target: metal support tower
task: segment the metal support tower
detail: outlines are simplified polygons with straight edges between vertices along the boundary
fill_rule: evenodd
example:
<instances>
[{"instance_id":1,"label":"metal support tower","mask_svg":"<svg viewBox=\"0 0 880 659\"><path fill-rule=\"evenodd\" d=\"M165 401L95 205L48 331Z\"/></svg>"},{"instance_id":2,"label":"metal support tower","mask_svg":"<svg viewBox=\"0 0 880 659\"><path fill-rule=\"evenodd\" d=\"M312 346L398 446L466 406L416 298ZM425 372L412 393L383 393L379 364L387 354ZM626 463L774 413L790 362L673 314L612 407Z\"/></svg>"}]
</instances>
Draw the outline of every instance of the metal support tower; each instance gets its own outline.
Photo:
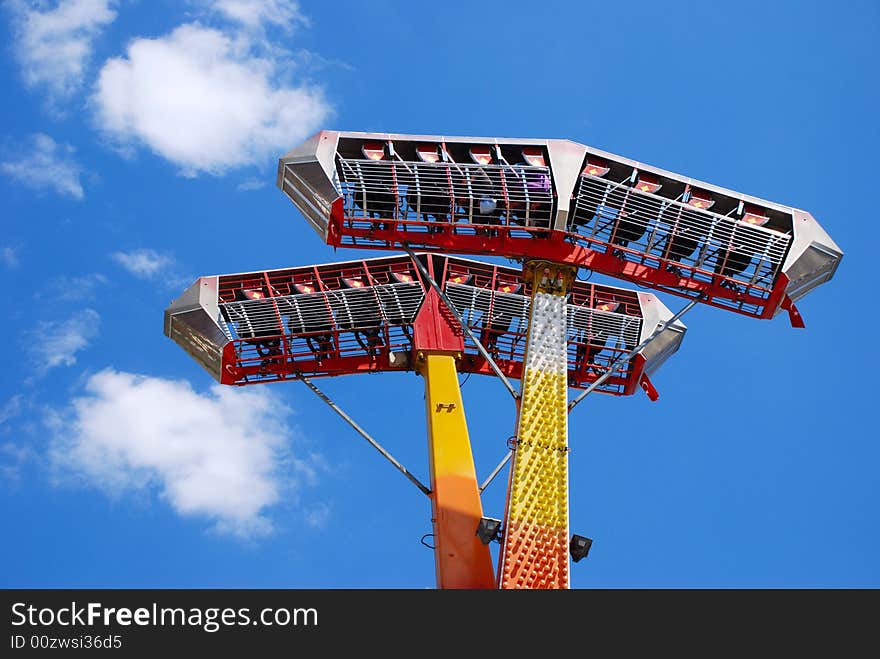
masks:
<instances>
[{"instance_id":1,"label":"metal support tower","mask_svg":"<svg viewBox=\"0 0 880 659\"><path fill-rule=\"evenodd\" d=\"M567 332L566 297L577 271L572 267L544 261L528 261L524 268L524 277L533 291L519 406L514 458L510 474L503 549L499 569L500 588L569 588L568 535L568 463Z\"/></svg>"}]
</instances>

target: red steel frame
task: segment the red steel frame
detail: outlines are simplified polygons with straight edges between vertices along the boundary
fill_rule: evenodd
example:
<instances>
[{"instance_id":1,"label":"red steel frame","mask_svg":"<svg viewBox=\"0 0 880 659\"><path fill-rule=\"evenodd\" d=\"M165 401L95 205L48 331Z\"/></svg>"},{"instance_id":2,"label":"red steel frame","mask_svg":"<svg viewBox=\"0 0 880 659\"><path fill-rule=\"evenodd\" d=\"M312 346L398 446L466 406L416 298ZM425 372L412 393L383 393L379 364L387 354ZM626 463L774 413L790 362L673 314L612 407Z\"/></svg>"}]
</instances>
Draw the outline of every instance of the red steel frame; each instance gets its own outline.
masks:
<instances>
[{"instance_id":1,"label":"red steel frame","mask_svg":"<svg viewBox=\"0 0 880 659\"><path fill-rule=\"evenodd\" d=\"M411 343L406 338L405 331L411 331L411 325L396 326L401 331L392 333L394 326L382 326L383 340L373 355L365 354L355 342L351 331L341 328L335 323L320 331L294 333L280 333L255 339L251 338L236 338L224 348L223 383L240 385L279 380L294 379L300 374L319 377L398 369L388 368L390 352L411 350ZM366 260L337 264L220 276L219 297L221 303L235 301L235 291L256 285L260 286L268 303L273 304L273 298L296 294L295 283L312 286L317 294L341 289L340 283L343 278L365 278L371 283L391 283L392 272L409 277L424 293L424 287L418 278L416 269L407 256L396 259L381 259L381 266ZM326 336L330 337L331 348L323 360L306 343L299 341L294 344L294 338L317 341ZM267 356L259 354L254 348L257 344L274 340L279 342L283 348L280 354ZM275 304L273 311L277 315L279 326L284 327L280 311ZM328 317L333 315L333 310L327 306Z\"/></svg>"},{"instance_id":2,"label":"red steel frame","mask_svg":"<svg viewBox=\"0 0 880 659\"><path fill-rule=\"evenodd\" d=\"M337 326L311 332L284 331L256 338L233 337L223 350L222 383L239 386L296 379L300 376L321 377L371 372L412 370L414 364L413 323L383 323L380 328L381 337L371 354L355 341L353 329ZM219 278L219 301L222 305L237 300L239 291L259 289L265 297L260 302L280 328L287 329L279 303L286 297L302 291L295 284L310 286L318 293L340 291L342 279L359 279L372 284L400 283L398 278L408 279L422 297L421 305L430 304L436 295L424 281L408 255L269 271L224 275ZM459 276L467 277L470 286L481 291L495 291L522 279L519 269L455 258L425 255L436 277L449 295L450 280ZM584 389L600 377L611 363L635 345L600 346L585 338L569 337L569 387ZM518 380L522 374L525 328L521 325L504 330L481 326L476 322L470 324L482 343L497 345L496 362L505 375ZM576 282L572 289L570 303L589 309L602 302L615 303L619 312L640 323L641 311L638 297L634 291L584 282ZM644 373L645 360L639 355L601 385L597 391L618 395L632 395L640 385L655 399L654 391ZM459 372L494 375L488 362L470 341L465 340L463 356L457 365ZM306 341L317 344L322 334L329 338L327 354L318 355ZM258 344L275 343L277 350L270 354L258 351ZM520 292L526 299L531 295L530 284L522 284ZM591 353L591 361L587 362L583 355Z\"/></svg>"},{"instance_id":3,"label":"red steel frame","mask_svg":"<svg viewBox=\"0 0 880 659\"><path fill-rule=\"evenodd\" d=\"M788 311L792 325L802 328L803 322L787 291L791 275L797 280L791 294L799 298L804 280L804 240L816 239L823 267L814 276L830 278L840 257L838 249L807 212L752 197L565 140L527 140L322 131L280 159L278 185L291 198L329 245L387 250L405 247L425 252L500 256L520 260L536 259L572 265L756 318L772 318L781 310ZM797 261L786 260L797 239ZM481 203L488 198L490 206L485 212Z\"/></svg>"},{"instance_id":4,"label":"red steel frame","mask_svg":"<svg viewBox=\"0 0 880 659\"><path fill-rule=\"evenodd\" d=\"M537 259L569 264L683 297L702 297L702 302L708 305L759 318L772 318L780 306L789 312L793 327L803 327L797 308L784 296L789 279L780 272L771 288L753 285L748 290L760 290L763 296L739 292L727 285L739 283L735 278L719 275L706 268L693 268L652 256L644 259L659 263L659 267L619 258L612 252L624 252L640 258L646 256L643 252L572 232L500 224L492 226L495 236L476 233L478 226L455 223L429 222L404 218L370 218L347 214L342 198L333 203L328 230L328 244L334 247L350 247L397 250L401 244L424 252L498 256L517 259ZM666 266L674 263L691 276L681 276L665 270ZM694 279L693 275L701 275L707 282ZM369 227L355 226L370 223ZM756 311L747 311L752 306Z\"/></svg>"}]
</instances>

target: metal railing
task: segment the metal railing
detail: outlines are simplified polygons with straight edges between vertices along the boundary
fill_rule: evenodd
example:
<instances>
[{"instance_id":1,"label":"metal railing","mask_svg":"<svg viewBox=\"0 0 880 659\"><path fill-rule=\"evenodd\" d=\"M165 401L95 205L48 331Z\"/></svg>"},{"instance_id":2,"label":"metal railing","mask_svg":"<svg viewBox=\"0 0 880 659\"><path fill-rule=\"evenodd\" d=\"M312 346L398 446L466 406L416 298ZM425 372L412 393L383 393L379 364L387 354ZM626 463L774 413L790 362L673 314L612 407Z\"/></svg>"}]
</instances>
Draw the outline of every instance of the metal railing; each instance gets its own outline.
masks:
<instances>
[{"instance_id":1,"label":"metal railing","mask_svg":"<svg viewBox=\"0 0 880 659\"><path fill-rule=\"evenodd\" d=\"M382 284L352 289L321 291L251 300L220 303L220 325L236 346L237 365L242 368L264 368L300 361L318 362L367 354L374 357L396 349L409 350L411 343L411 325L424 296L421 285L415 282ZM249 376L250 381L275 377L270 373L254 373Z\"/></svg>"},{"instance_id":2,"label":"metal railing","mask_svg":"<svg viewBox=\"0 0 880 659\"><path fill-rule=\"evenodd\" d=\"M710 281L716 275L734 280L752 293L764 297L772 290L792 239L790 234L750 224L706 210L701 210L681 201L664 198L629 186L626 181L618 183L583 173L575 193L575 208L568 230L579 235L594 248L598 245L615 247L623 258L659 267L663 264L670 270L704 281Z\"/></svg>"},{"instance_id":3,"label":"metal railing","mask_svg":"<svg viewBox=\"0 0 880 659\"><path fill-rule=\"evenodd\" d=\"M416 283L393 283L343 290L323 291L251 300L220 303L221 314L226 322L221 324L230 339L291 334L307 334L320 331L365 329L388 324L395 325L411 323L423 297L421 286Z\"/></svg>"},{"instance_id":4,"label":"metal railing","mask_svg":"<svg viewBox=\"0 0 880 659\"><path fill-rule=\"evenodd\" d=\"M541 228L549 227L553 212L553 194L549 168L524 165L483 165L446 162L430 163L386 160L346 159L339 157L337 161L340 191L344 200L345 217L350 220L385 220L383 229L397 222L421 222L446 224L462 222L475 225L494 224Z\"/></svg>"},{"instance_id":5,"label":"metal railing","mask_svg":"<svg viewBox=\"0 0 880 659\"><path fill-rule=\"evenodd\" d=\"M446 282L445 292L467 325L471 328L494 358L502 362L523 362L530 309L530 299L527 295L503 292L471 285ZM599 310L584 306L567 304L568 369L571 386L579 386L605 372L619 356L638 344L643 319L637 316ZM622 392L623 386L616 382L608 382L604 390ZM465 353L477 355L476 347L466 340ZM625 380L630 365L626 363L617 375Z\"/></svg>"}]
</instances>

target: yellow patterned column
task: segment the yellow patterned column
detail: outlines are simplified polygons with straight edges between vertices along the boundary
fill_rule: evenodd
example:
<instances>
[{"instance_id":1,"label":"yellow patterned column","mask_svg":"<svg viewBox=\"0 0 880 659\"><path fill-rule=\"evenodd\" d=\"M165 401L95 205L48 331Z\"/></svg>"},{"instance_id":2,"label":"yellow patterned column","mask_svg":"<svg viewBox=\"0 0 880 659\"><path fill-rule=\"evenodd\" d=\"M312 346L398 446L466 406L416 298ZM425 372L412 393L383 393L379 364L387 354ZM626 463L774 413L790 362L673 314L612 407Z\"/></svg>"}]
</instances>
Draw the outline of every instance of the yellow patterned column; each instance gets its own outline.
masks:
<instances>
[{"instance_id":1,"label":"yellow patterned column","mask_svg":"<svg viewBox=\"0 0 880 659\"><path fill-rule=\"evenodd\" d=\"M572 268L540 261L526 263L524 275L532 284L532 303L522 379L522 390L517 427L517 441L510 478L499 584L501 588L565 588L569 587L567 391L566 295L576 272Z\"/></svg>"}]
</instances>

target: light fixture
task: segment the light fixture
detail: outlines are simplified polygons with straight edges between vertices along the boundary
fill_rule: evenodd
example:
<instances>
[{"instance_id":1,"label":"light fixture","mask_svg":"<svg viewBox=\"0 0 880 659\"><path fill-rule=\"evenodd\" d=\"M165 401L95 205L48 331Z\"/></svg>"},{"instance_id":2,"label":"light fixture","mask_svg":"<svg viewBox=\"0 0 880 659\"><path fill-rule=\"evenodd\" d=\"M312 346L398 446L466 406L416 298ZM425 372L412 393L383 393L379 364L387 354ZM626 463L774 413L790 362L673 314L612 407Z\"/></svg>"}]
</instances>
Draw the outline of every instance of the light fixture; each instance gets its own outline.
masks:
<instances>
[{"instance_id":1,"label":"light fixture","mask_svg":"<svg viewBox=\"0 0 880 659\"><path fill-rule=\"evenodd\" d=\"M599 301L594 308L599 311L608 312L616 312L619 308L621 303L619 302L607 301Z\"/></svg>"},{"instance_id":2,"label":"light fixture","mask_svg":"<svg viewBox=\"0 0 880 659\"><path fill-rule=\"evenodd\" d=\"M447 280L447 283L466 285L471 283L474 275L466 274L451 274Z\"/></svg>"},{"instance_id":3,"label":"light fixture","mask_svg":"<svg viewBox=\"0 0 880 659\"><path fill-rule=\"evenodd\" d=\"M650 174L639 173L636 184L636 188L640 191L646 193L656 193L661 187L661 185L656 177L649 175Z\"/></svg>"},{"instance_id":4,"label":"light fixture","mask_svg":"<svg viewBox=\"0 0 880 659\"><path fill-rule=\"evenodd\" d=\"M592 176L601 177L609 172L610 168L605 161L595 157L589 156L582 174L587 174Z\"/></svg>"},{"instance_id":5,"label":"light fixture","mask_svg":"<svg viewBox=\"0 0 880 659\"><path fill-rule=\"evenodd\" d=\"M528 165L538 167L545 167L546 165L544 155L541 149L536 147L528 147L523 149L522 154L523 158Z\"/></svg>"},{"instance_id":6,"label":"light fixture","mask_svg":"<svg viewBox=\"0 0 880 659\"><path fill-rule=\"evenodd\" d=\"M516 294L520 292L522 285L515 283L499 283L497 289L498 292L505 293L509 293Z\"/></svg>"},{"instance_id":7,"label":"light fixture","mask_svg":"<svg viewBox=\"0 0 880 659\"><path fill-rule=\"evenodd\" d=\"M491 149L487 146L474 146L469 149L469 154L474 162L480 165L487 165L492 163Z\"/></svg>"},{"instance_id":8,"label":"light fixture","mask_svg":"<svg viewBox=\"0 0 880 659\"><path fill-rule=\"evenodd\" d=\"M769 220L769 218L764 210L756 206L750 205L746 205L744 215L741 221L754 226L764 226Z\"/></svg>"},{"instance_id":9,"label":"light fixture","mask_svg":"<svg viewBox=\"0 0 880 659\"><path fill-rule=\"evenodd\" d=\"M383 143L378 142L365 142L362 146L362 153L368 159L376 161L384 159L385 156Z\"/></svg>"},{"instance_id":10,"label":"light fixture","mask_svg":"<svg viewBox=\"0 0 880 659\"><path fill-rule=\"evenodd\" d=\"M423 162L430 163L436 163L440 161L440 155L436 144L423 143L418 145L416 148L416 153Z\"/></svg>"},{"instance_id":11,"label":"light fixture","mask_svg":"<svg viewBox=\"0 0 880 659\"><path fill-rule=\"evenodd\" d=\"M411 274L400 272L392 272L391 274L394 279L399 283L411 283L415 280Z\"/></svg>"},{"instance_id":12,"label":"light fixture","mask_svg":"<svg viewBox=\"0 0 880 659\"><path fill-rule=\"evenodd\" d=\"M592 543L592 539L575 534L571 538L569 549L572 560L576 563L587 556L590 550Z\"/></svg>"},{"instance_id":13,"label":"light fixture","mask_svg":"<svg viewBox=\"0 0 880 659\"><path fill-rule=\"evenodd\" d=\"M687 204L697 209L704 210L708 209L716 202L710 197L709 193L701 190L691 190Z\"/></svg>"},{"instance_id":14,"label":"light fixture","mask_svg":"<svg viewBox=\"0 0 880 659\"><path fill-rule=\"evenodd\" d=\"M480 539L483 544L487 545L494 540L500 540L501 530L501 521L497 519L484 517L481 518L477 529L476 534Z\"/></svg>"}]
</instances>

